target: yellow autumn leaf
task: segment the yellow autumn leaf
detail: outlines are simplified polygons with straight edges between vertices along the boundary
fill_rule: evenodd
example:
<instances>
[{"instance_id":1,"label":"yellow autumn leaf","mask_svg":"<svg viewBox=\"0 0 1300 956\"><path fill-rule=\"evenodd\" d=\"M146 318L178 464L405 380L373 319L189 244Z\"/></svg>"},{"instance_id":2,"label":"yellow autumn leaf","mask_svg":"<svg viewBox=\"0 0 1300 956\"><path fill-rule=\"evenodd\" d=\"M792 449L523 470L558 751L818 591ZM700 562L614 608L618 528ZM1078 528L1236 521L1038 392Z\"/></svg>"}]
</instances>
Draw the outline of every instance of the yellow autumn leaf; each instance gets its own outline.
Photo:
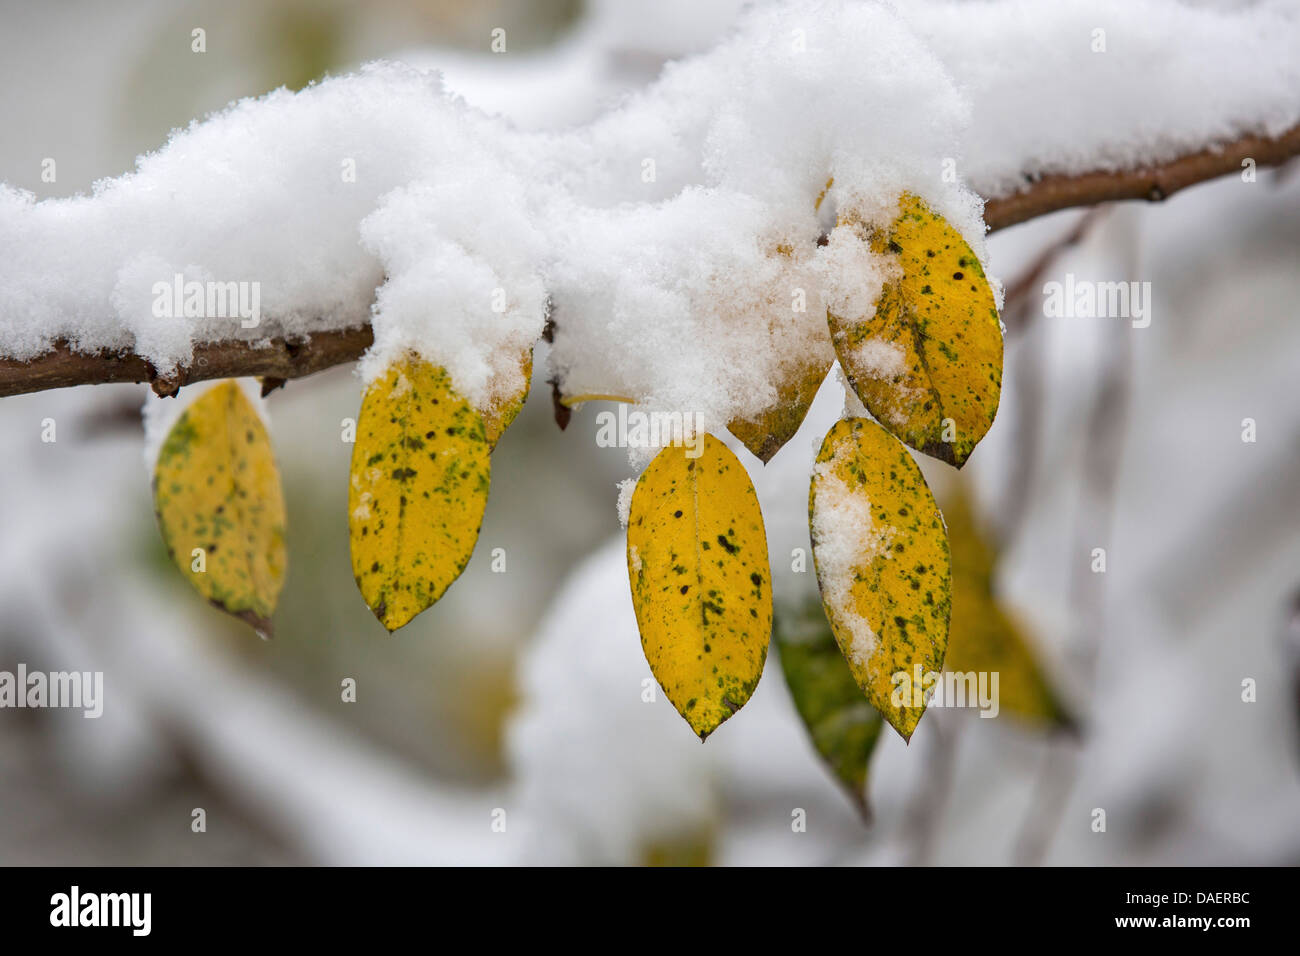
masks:
<instances>
[{"instance_id":1,"label":"yellow autumn leaf","mask_svg":"<svg viewBox=\"0 0 1300 956\"><path fill-rule=\"evenodd\" d=\"M348 505L352 567L359 589L377 618L391 632L409 622L414 616L437 601L467 565L478 536L489 489L489 452L482 417L455 391L446 370L412 356L395 363L367 389L363 399L352 458Z\"/></svg>"},{"instance_id":2,"label":"yellow autumn leaf","mask_svg":"<svg viewBox=\"0 0 1300 956\"><path fill-rule=\"evenodd\" d=\"M961 489L945 502L944 512L951 547L953 584L951 629L944 669L954 673L998 674L997 697L998 709L1033 724L1071 728L1075 723L1046 677L1026 633L1014 617L1005 610L994 594L993 581L996 554L979 530L968 496Z\"/></svg>"},{"instance_id":3,"label":"yellow autumn leaf","mask_svg":"<svg viewBox=\"0 0 1300 956\"><path fill-rule=\"evenodd\" d=\"M634 606L646 657L653 674L674 706L703 740L748 701L761 675L772 630L772 600L766 536L756 493L742 464L721 441L707 434L698 457L690 458L687 448L671 445L658 453L637 482L630 505L627 536L629 573Z\"/></svg>"},{"instance_id":4,"label":"yellow autumn leaf","mask_svg":"<svg viewBox=\"0 0 1300 956\"><path fill-rule=\"evenodd\" d=\"M918 467L904 447L877 424L863 417L840 420L826 435L814 465L809 504L814 560L823 603L832 631L856 681L871 703L906 740L911 736L924 711L923 689L927 676L941 672L948 640L951 578L949 550L942 517Z\"/></svg>"},{"instance_id":5,"label":"yellow autumn leaf","mask_svg":"<svg viewBox=\"0 0 1300 956\"><path fill-rule=\"evenodd\" d=\"M153 476L154 502L161 532L171 558L195 589L213 604L252 625L263 637L271 634L271 618L282 586L286 567L284 499L270 441L260 415L233 379L207 390L184 411L169 432L161 448Z\"/></svg>"},{"instance_id":6,"label":"yellow autumn leaf","mask_svg":"<svg viewBox=\"0 0 1300 956\"><path fill-rule=\"evenodd\" d=\"M768 312L765 322L758 322L753 334L765 339L765 347L773 356L779 356L775 402L751 418L737 417L728 423L728 430L765 464L792 438L802 423L820 387L834 362L834 354L828 342L813 355L807 354L806 330L803 323L791 324L778 315ZM776 246L776 259L787 268L793 264L795 246L789 242ZM790 286L799 287L805 280L790 272Z\"/></svg>"},{"instance_id":7,"label":"yellow autumn leaf","mask_svg":"<svg viewBox=\"0 0 1300 956\"><path fill-rule=\"evenodd\" d=\"M489 450L494 449L499 438L514 420L522 409L530 389L533 366L533 353L530 347L519 354L519 374L521 378L521 384L506 395L490 402L487 407L479 409L482 415Z\"/></svg>"},{"instance_id":8,"label":"yellow autumn leaf","mask_svg":"<svg viewBox=\"0 0 1300 956\"><path fill-rule=\"evenodd\" d=\"M815 362L797 367L785 380L777 384L778 399L776 403L765 410L755 419L735 419L729 423L728 430L746 446L752 453L766 464L798 430L831 366L829 359L825 363Z\"/></svg>"},{"instance_id":9,"label":"yellow autumn leaf","mask_svg":"<svg viewBox=\"0 0 1300 956\"><path fill-rule=\"evenodd\" d=\"M979 261L961 235L919 198L906 192L900 199L901 214L887 230L879 230L869 236L873 252L894 258L901 270L901 277L886 284L871 315L828 316L832 337L841 365L857 395L873 416L902 441L922 452L960 468L992 424L999 403L1003 360L1001 331L994 296ZM841 221L839 228L860 228L852 219Z\"/></svg>"}]
</instances>

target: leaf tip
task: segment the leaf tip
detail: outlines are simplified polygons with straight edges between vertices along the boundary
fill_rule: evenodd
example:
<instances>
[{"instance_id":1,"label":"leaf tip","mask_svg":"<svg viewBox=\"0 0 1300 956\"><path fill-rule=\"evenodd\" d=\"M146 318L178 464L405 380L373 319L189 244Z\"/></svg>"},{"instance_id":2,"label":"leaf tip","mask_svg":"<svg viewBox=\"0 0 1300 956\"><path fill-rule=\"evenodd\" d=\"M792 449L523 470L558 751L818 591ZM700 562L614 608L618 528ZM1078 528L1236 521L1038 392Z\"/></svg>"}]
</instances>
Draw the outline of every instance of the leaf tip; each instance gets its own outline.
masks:
<instances>
[{"instance_id":1,"label":"leaf tip","mask_svg":"<svg viewBox=\"0 0 1300 956\"><path fill-rule=\"evenodd\" d=\"M866 792L866 786L864 781L862 789L854 788L848 788L850 799L858 814L863 825L870 827L874 822L874 816Z\"/></svg>"},{"instance_id":2,"label":"leaf tip","mask_svg":"<svg viewBox=\"0 0 1300 956\"><path fill-rule=\"evenodd\" d=\"M271 618L262 616L250 609L231 611L219 603L211 602L216 606L247 624L254 630L258 637L264 641L270 641L274 636L274 626Z\"/></svg>"}]
</instances>

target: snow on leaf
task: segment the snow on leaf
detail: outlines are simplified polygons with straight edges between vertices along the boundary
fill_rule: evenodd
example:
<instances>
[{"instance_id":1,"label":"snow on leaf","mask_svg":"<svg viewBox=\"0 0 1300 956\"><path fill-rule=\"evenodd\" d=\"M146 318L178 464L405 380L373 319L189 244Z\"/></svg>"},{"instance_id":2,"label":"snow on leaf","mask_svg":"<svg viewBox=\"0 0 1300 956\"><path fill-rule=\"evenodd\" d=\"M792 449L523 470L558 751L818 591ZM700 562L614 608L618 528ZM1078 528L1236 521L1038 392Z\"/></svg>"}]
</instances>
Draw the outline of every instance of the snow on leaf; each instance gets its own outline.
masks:
<instances>
[{"instance_id":1,"label":"snow on leaf","mask_svg":"<svg viewBox=\"0 0 1300 956\"><path fill-rule=\"evenodd\" d=\"M831 362L817 363L802 366L785 380L777 384L778 401L753 419L736 418L729 423L728 430L746 446L752 453L766 464L789 440L798 430L831 366Z\"/></svg>"},{"instance_id":2,"label":"snow on leaf","mask_svg":"<svg viewBox=\"0 0 1300 956\"><path fill-rule=\"evenodd\" d=\"M960 468L993 422L999 402L1002 371L1002 338L994 295L977 258L957 231L915 195L903 193L900 214L888 228L870 234L872 251L896 259L902 276L886 284L871 315L828 316L837 355L858 397L876 419L910 447ZM856 228L860 225L849 219L836 228Z\"/></svg>"},{"instance_id":3,"label":"snow on leaf","mask_svg":"<svg viewBox=\"0 0 1300 956\"><path fill-rule=\"evenodd\" d=\"M181 414L162 444L153 475L154 502L161 533L173 561L196 590L216 606L249 623L263 636L271 635L271 618L283 583L286 565L285 508L279 475L267 432L260 416L235 380L227 380L206 391Z\"/></svg>"},{"instance_id":4,"label":"snow on leaf","mask_svg":"<svg viewBox=\"0 0 1300 956\"><path fill-rule=\"evenodd\" d=\"M863 417L840 420L826 435L814 465L809 496L810 523L816 572L826 614L837 642L866 698L906 740L910 737L926 708L917 678L941 671L948 638L951 580L949 551L942 516L919 469L906 449L877 424Z\"/></svg>"},{"instance_id":5,"label":"snow on leaf","mask_svg":"<svg viewBox=\"0 0 1300 956\"><path fill-rule=\"evenodd\" d=\"M772 600L767 541L756 493L740 461L720 440L706 434L702 453L693 459L681 445L661 449L639 479L631 501L627 534L629 574L634 607L646 657L653 674L674 706L703 740L749 700L761 676L772 628Z\"/></svg>"},{"instance_id":6,"label":"snow on leaf","mask_svg":"<svg viewBox=\"0 0 1300 956\"><path fill-rule=\"evenodd\" d=\"M531 347L520 352L519 371L522 381L521 386L504 397L493 401L487 408L481 409L487 442L490 450L495 448L497 441L521 411L530 389L533 366L533 352Z\"/></svg>"},{"instance_id":7,"label":"snow on leaf","mask_svg":"<svg viewBox=\"0 0 1300 956\"><path fill-rule=\"evenodd\" d=\"M378 619L391 633L438 600L467 565L478 536L489 489L489 452L482 417L455 391L446 370L412 357L396 362L367 389L363 399L352 458L348 505L352 567L361 594Z\"/></svg>"},{"instance_id":8,"label":"snow on leaf","mask_svg":"<svg viewBox=\"0 0 1300 956\"><path fill-rule=\"evenodd\" d=\"M780 604L776 606L774 635L778 648L781 667L798 713L809 733L815 748L866 821L871 819L866 790L869 761L882 727L881 714L868 703L841 653L819 602L813 599L800 606Z\"/></svg>"},{"instance_id":9,"label":"snow on leaf","mask_svg":"<svg viewBox=\"0 0 1300 956\"><path fill-rule=\"evenodd\" d=\"M1033 725L1073 728L1074 721L1045 675L1031 643L1021 626L1003 607L993 592L993 576L996 554L979 530L968 495L961 489L945 502L944 512L951 547L953 587L951 627L945 669L951 673L998 673L998 708Z\"/></svg>"}]
</instances>

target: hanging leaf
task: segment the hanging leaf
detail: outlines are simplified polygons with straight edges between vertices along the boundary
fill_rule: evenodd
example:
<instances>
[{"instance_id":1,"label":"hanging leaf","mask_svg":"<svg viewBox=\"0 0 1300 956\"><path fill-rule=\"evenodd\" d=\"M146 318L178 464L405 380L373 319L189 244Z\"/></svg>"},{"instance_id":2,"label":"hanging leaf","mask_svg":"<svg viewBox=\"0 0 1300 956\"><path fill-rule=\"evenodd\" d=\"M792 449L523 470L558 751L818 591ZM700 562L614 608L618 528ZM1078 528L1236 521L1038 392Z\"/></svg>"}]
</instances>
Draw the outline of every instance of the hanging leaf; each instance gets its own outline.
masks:
<instances>
[{"instance_id":1,"label":"hanging leaf","mask_svg":"<svg viewBox=\"0 0 1300 956\"><path fill-rule=\"evenodd\" d=\"M789 378L777 384L778 398L776 403L754 420L736 419L729 423L728 430L746 446L752 453L766 464L798 430L831 366L831 361L803 366L795 370Z\"/></svg>"},{"instance_id":2,"label":"hanging leaf","mask_svg":"<svg viewBox=\"0 0 1300 956\"><path fill-rule=\"evenodd\" d=\"M1023 630L995 598L992 579L997 555L979 531L968 496L960 489L944 506L952 557L952 620L945 669L954 673L998 674L997 697L999 712L1007 712L1032 724L1071 728L1076 725L1046 677Z\"/></svg>"},{"instance_id":3,"label":"hanging leaf","mask_svg":"<svg viewBox=\"0 0 1300 956\"><path fill-rule=\"evenodd\" d=\"M888 229L871 235L872 251L894 258L901 270L901 277L886 284L871 315L829 316L830 329L840 363L860 400L877 420L910 447L960 468L992 424L999 402L1002 371L1002 337L993 293L976 256L955 229L917 197L906 192L900 199L901 213ZM838 228L854 228L850 221Z\"/></svg>"},{"instance_id":4,"label":"hanging leaf","mask_svg":"<svg viewBox=\"0 0 1300 956\"><path fill-rule=\"evenodd\" d=\"M814 598L800 606L776 605L774 632L781 666L797 710L820 756L843 786L865 821L871 820L866 790L869 760L880 734L883 722L880 713L868 703L839 649L820 602Z\"/></svg>"},{"instance_id":5,"label":"hanging leaf","mask_svg":"<svg viewBox=\"0 0 1300 956\"><path fill-rule=\"evenodd\" d=\"M163 442L153 475L154 503L162 535L171 558L197 591L218 607L247 622L266 638L272 632L271 618L282 586L286 567L284 498L268 434L261 418L236 381L230 379L206 391L183 412Z\"/></svg>"},{"instance_id":6,"label":"hanging leaf","mask_svg":"<svg viewBox=\"0 0 1300 956\"><path fill-rule=\"evenodd\" d=\"M382 377L370 385L363 398L352 459L348 507L352 565L360 592L381 623L391 632L437 601L466 567L478 536L489 489L489 451L482 418L454 389L446 370L413 357L394 363Z\"/></svg>"},{"instance_id":7,"label":"hanging leaf","mask_svg":"<svg viewBox=\"0 0 1300 956\"><path fill-rule=\"evenodd\" d=\"M630 505L627 539L632 596L644 650L652 672L675 707L702 740L748 701L761 675L772 628L771 586L766 538L756 493L741 463L721 441L707 434L699 458L689 458L686 447L674 446L660 450L637 482Z\"/></svg>"},{"instance_id":8,"label":"hanging leaf","mask_svg":"<svg viewBox=\"0 0 1300 956\"><path fill-rule=\"evenodd\" d=\"M529 348L520 353L519 366L519 373L522 379L521 386L506 396L493 402L485 409L481 409L486 439L490 450L494 449L500 437L521 411L530 389L533 366L533 351Z\"/></svg>"},{"instance_id":9,"label":"hanging leaf","mask_svg":"<svg viewBox=\"0 0 1300 956\"><path fill-rule=\"evenodd\" d=\"M814 466L809 501L815 567L826 613L838 645L868 700L905 739L909 740L925 708L921 683L942 669L947 642L950 605L950 560L943 519L919 469L906 449L877 424L863 417L840 420L825 436Z\"/></svg>"}]
</instances>

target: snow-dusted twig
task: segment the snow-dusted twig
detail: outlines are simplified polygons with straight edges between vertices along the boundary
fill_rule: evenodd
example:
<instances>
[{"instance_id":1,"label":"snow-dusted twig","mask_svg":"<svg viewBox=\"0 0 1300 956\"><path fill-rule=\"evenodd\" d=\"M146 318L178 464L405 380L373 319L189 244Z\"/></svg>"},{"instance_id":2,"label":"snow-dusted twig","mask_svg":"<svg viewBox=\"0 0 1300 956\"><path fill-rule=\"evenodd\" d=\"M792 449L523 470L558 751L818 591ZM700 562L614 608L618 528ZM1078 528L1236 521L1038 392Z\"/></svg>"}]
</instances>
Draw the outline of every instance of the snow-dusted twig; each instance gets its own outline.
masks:
<instances>
[{"instance_id":1,"label":"snow-dusted twig","mask_svg":"<svg viewBox=\"0 0 1300 956\"><path fill-rule=\"evenodd\" d=\"M299 342L272 339L269 344L237 340L196 345L192 363L170 375L161 376L139 354L79 353L68 342L60 342L50 351L27 361L0 357L0 397L71 386L125 382L149 382L157 395L174 395L184 385L225 377L266 376L275 379L293 379L358 359L371 344L373 336L366 317L359 317L355 328L319 332ZM1276 137L1245 136L1226 144L1209 147L1160 164L1122 172L1100 171L1069 176L1046 176L1030 181L1020 193L987 199L985 221L991 232L1061 209L1129 199L1162 200L1183 188L1241 170L1246 159L1258 166L1274 166L1300 155L1300 129L1299 125Z\"/></svg>"},{"instance_id":2,"label":"snow-dusted twig","mask_svg":"<svg viewBox=\"0 0 1300 956\"><path fill-rule=\"evenodd\" d=\"M134 354L79 353L62 341L51 351L28 362L0 358L0 396L89 384L130 383L149 382L158 396L174 396L182 386L207 380L232 377L261 376L281 380L294 379L358 359L371 344L374 336L368 324L351 329L322 331L296 343L277 338L264 345L240 341L220 342L196 346L193 363L171 376L159 376L146 359Z\"/></svg>"}]
</instances>

